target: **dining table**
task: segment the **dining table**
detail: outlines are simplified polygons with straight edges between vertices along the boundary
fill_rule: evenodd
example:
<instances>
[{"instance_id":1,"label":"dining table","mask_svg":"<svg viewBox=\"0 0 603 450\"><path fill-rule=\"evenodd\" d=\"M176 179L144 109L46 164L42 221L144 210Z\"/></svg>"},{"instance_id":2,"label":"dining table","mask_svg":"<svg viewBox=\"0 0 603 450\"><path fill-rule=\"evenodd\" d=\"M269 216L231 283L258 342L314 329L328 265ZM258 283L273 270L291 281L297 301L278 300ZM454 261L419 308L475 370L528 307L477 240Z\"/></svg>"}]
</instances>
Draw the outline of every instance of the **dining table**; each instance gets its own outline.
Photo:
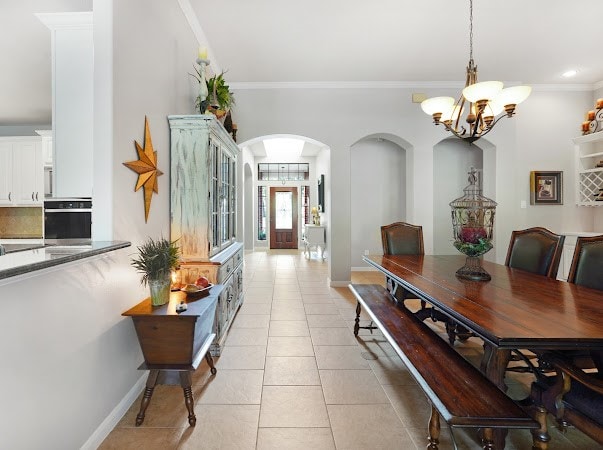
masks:
<instances>
[{"instance_id":1,"label":"dining table","mask_svg":"<svg viewBox=\"0 0 603 450\"><path fill-rule=\"evenodd\" d=\"M372 255L363 257L365 262L383 273L397 285L428 303L438 311L483 340L484 350L480 369L490 381L506 392L505 373L513 351L525 349L535 352L550 350L582 350L603 349L603 291L592 289L488 261L481 261L482 267L492 276L490 281L472 281L459 278L454 273L465 264L465 257L460 255Z\"/></svg>"},{"instance_id":2,"label":"dining table","mask_svg":"<svg viewBox=\"0 0 603 450\"><path fill-rule=\"evenodd\" d=\"M490 380L505 391L504 374L512 351L517 349L544 350L583 349L603 349L603 291L588 288L487 261L482 261L482 265L491 276L491 281L470 281L456 277L455 271L465 264L465 257L458 255L373 255L363 257L366 262L383 273L400 286L433 306L483 340L485 351L482 369Z\"/></svg>"}]
</instances>

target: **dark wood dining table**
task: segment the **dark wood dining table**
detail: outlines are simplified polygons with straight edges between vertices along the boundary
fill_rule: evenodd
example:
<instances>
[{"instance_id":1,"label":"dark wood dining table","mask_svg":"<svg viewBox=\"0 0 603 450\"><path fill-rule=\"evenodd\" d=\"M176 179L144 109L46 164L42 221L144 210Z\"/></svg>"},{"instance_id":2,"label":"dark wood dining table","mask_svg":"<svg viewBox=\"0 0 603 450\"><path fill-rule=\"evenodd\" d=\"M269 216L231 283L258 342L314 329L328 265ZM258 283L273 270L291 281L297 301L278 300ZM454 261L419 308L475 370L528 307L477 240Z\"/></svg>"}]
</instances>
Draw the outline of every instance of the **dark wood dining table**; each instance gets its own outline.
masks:
<instances>
[{"instance_id":1,"label":"dark wood dining table","mask_svg":"<svg viewBox=\"0 0 603 450\"><path fill-rule=\"evenodd\" d=\"M505 391L504 375L512 350L519 349L541 350L554 349L603 349L603 292L486 261L481 262L491 276L491 281L467 281L455 277L456 270L464 265L466 257L458 255L385 255L381 256L365 256L364 260L406 289L427 302L481 338L485 349L482 370L488 378L500 388Z\"/></svg>"}]
</instances>

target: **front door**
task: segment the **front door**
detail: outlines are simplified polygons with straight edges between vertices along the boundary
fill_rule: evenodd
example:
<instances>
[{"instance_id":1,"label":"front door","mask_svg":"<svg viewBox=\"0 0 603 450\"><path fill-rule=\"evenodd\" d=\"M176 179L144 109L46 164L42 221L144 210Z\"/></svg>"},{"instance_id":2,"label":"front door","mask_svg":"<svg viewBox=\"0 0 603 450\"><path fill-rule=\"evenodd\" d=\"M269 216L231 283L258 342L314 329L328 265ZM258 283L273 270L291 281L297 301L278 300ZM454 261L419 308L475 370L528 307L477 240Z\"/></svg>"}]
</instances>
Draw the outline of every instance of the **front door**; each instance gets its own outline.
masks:
<instances>
[{"instance_id":1,"label":"front door","mask_svg":"<svg viewBox=\"0 0 603 450\"><path fill-rule=\"evenodd\" d=\"M298 249L297 224L298 220L297 203L297 188L287 187L270 187L270 249Z\"/></svg>"}]
</instances>

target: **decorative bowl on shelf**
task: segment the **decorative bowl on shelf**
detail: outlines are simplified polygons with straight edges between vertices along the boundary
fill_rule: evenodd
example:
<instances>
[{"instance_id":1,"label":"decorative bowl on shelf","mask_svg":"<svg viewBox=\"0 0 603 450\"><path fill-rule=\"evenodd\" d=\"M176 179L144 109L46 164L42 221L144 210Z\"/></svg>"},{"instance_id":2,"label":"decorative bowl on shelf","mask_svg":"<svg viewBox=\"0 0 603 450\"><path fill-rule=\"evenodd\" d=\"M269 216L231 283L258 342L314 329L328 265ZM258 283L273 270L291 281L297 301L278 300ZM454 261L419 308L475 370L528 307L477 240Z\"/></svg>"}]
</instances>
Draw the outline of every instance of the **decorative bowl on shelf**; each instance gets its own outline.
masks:
<instances>
[{"instance_id":1,"label":"decorative bowl on shelf","mask_svg":"<svg viewBox=\"0 0 603 450\"><path fill-rule=\"evenodd\" d=\"M471 167L468 180L470 184L463 190L464 195L451 202L454 241L453 245L460 252L467 256L465 265L456 272L458 278L476 281L487 281L492 278L481 265L480 257L493 248L492 242L495 210L497 203L489 198L483 196L481 189L477 183L477 171Z\"/></svg>"}]
</instances>

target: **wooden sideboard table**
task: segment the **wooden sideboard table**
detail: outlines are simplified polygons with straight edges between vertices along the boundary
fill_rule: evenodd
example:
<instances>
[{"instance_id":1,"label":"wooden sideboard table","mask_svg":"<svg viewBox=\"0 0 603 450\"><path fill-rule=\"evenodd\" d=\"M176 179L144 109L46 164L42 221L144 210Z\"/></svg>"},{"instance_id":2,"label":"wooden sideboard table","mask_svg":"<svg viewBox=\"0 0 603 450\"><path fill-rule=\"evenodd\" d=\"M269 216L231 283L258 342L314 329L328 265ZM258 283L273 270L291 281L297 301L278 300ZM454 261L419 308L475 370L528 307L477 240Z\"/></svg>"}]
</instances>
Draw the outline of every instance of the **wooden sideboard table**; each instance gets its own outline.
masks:
<instances>
[{"instance_id":1,"label":"wooden sideboard table","mask_svg":"<svg viewBox=\"0 0 603 450\"><path fill-rule=\"evenodd\" d=\"M149 297L121 315L132 318L143 354L144 361L138 370L150 370L139 412L136 418L136 427L142 424L160 372L165 371L175 371L179 373L180 384L184 392L185 404L187 408L189 425L195 426L196 422L191 384L191 374L199 365L204 357L210 366L212 375L216 373L212 358L208 350L216 335L212 332L218 298L225 286L215 284L209 291L196 296L187 295L183 292L172 292L168 304L153 307ZM176 306L182 302L187 303L187 310L177 313Z\"/></svg>"}]
</instances>

